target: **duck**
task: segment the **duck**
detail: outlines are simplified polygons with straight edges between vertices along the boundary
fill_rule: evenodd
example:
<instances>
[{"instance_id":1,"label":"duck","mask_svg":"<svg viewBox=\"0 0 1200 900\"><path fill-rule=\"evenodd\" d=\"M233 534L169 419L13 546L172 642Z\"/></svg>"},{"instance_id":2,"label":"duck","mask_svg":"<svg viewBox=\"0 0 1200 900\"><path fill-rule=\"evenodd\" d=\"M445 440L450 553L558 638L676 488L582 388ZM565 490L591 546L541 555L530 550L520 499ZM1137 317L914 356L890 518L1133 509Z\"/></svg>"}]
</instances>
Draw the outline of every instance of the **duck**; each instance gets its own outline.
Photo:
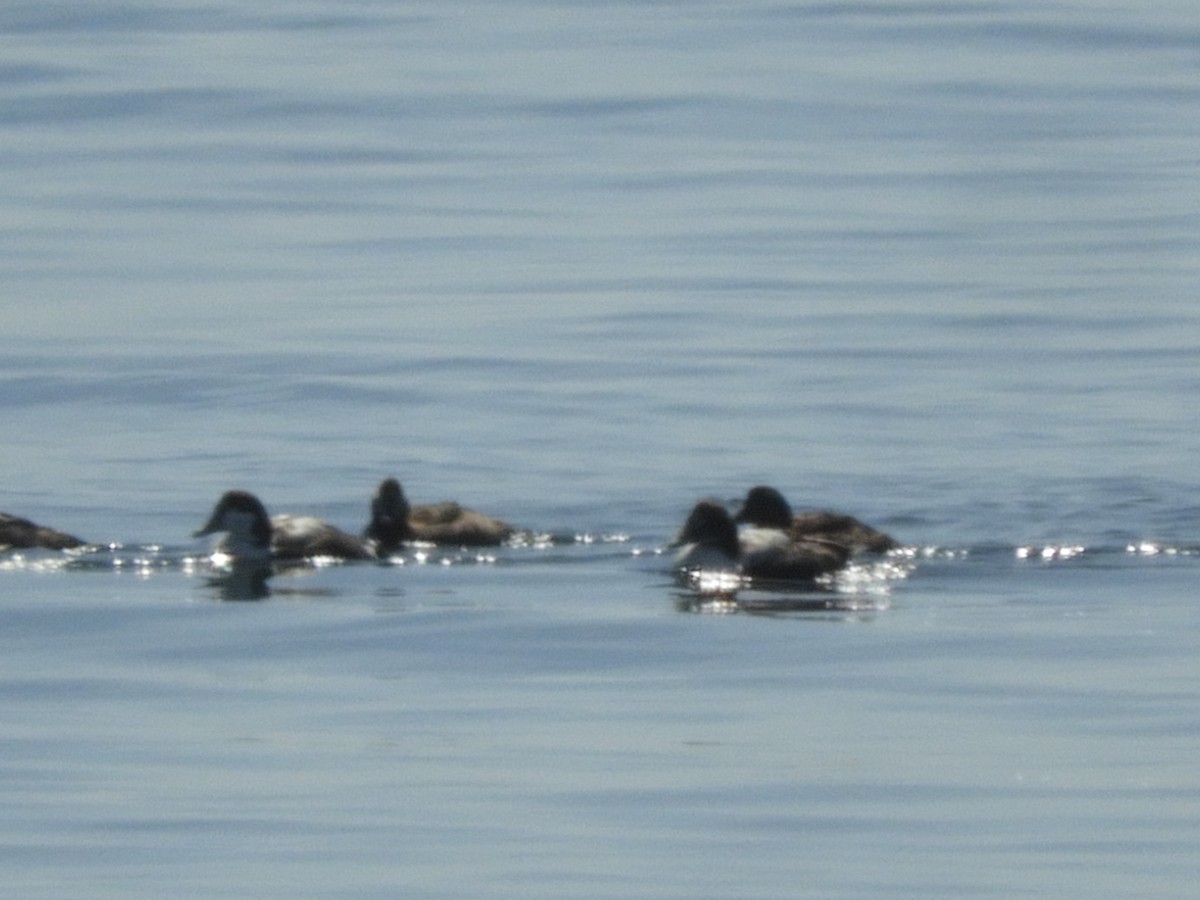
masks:
<instances>
[{"instance_id":1,"label":"duck","mask_svg":"<svg viewBox=\"0 0 1200 900\"><path fill-rule=\"evenodd\" d=\"M445 545L470 546L486 546L502 544L516 533L516 529L508 523L464 507L455 502L411 506L397 478L389 477L380 483L372 499L370 521L363 535L382 554L393 552L404 542L415 541Z\"/></svg>"},{"instance_id":2,"label":"duck","mask_svg":"<svg viewBox=\"0 0 1200 900\"><path fill-rule=\"evenodd\" d=\"M795 581L809 581L843 568L852 556L848 547L829 540L804 538L794 539L782 531L740 534L736 523L725 507L715 500L707 498L697 502L671 545L678 548L675 558L675 567L687 570L699 569L736 571L751 579Z\"/></svg>"},{"instance_id":3,"label":"duck","mask_svg":"<svg viewBox=\"0 0 1200 900\"><path fill-rule=\"evenodd\" d=\"M296 560L319 556L355 560L375 558L371 547L360 538L342 531L318 518L309 516L279 515L269 517L263 504L255 495L243 490L231 490L222 495L204 526L193 533L194 538L221 532L227 533L220 546L222 550L238 559L249 561L280 560Z\"/></svg>"},{"instance_id":4,"label":"duck","mask_svg":"<svg viewBox=\"0 0 1200 900\"><path fill-rule=\"evenodd\" d=\"M739 570L741 551L737 527L727 510L714 499L707 498L699 501L694 505L680 530L668 546L675 549L674 564L679 569Z\"/></svg>"},{"instance_id":5,"label":"duck","mask_svg":"<svg viewBox=\"0 0 1200 900\"><path fill-rule=\"evenodd\" d=\"M21 517L6 513L0 513L0 550L17 549L32 549L36 548L55 550L75 549L84 546L86 542L72 535L43 526Z\"/></svg>"},{"instance_id":6,"label":"duck","mask_svg":"<svg viewBox=\"0 0 1200 900\"><path fill-rule=\"evenodd\" d=\"M734 518L736 523L748 525L756 529L785 531L792 540L822 540L845 546L853 553L883 553L901 546L895 539L849 515L823 510L810 511L794 514L790 505L778 489L761 485L751 488Z\"/></svg>"}]
</instances>

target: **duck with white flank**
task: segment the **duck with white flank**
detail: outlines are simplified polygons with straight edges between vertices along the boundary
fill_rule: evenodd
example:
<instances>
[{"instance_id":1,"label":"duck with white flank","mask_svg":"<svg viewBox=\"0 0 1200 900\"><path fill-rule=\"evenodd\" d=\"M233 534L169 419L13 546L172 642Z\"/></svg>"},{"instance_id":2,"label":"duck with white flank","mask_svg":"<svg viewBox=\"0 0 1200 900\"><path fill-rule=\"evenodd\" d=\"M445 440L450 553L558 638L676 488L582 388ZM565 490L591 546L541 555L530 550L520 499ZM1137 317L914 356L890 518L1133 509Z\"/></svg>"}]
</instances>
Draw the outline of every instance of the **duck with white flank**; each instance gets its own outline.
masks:
<instances>
[{"instance_id":1,"label":"duck with white flank","mask_svg":"<svg viewBox=\"0 0 1200 900\"><path fill-rule=\"evenodd\" d=\"M705 499L695 505L671 546L679 548L674 561L678 568L689 569L737 571L751 579L809 581L844 568L851 552L844 545L821 539L792 539L782 531L741 536L733 519L725 508L715 500Z\"/></svg>"},{"instance_id":2,"label":"duck with white flank","mask_svg":"<svg viewBox=\"0 0 1200 900\"><path fill-rule=\"evenodd\" d=\"M85 545L85 542L69 534L39 525L27 519L5 513L0 513L0 551L11 549L31 549L35 548L55 550L74 549Z\"/></svg>"},{"instance_id":3,"label":"duck with white flank","mask_svg":"<svg viewBox=\"0 0 1200 900\"><path fill-rule=\"evenodd\" d=\"M380 554L392 553L405 542L415 541L444 545L467 546L501 545L515 533L515 529L507 523L451 502L428 505L411 506L396 478L386 478L379 486L371 502L371 519L363 536L374 545Z\"/></svg>"},{"instance_id":4,"label":"duck with white flank","mask_svg":"<svg viewBox=\"0 0 1200 900\"><path fill-rule=\"evenodd\" d=\"M821 540L843 545L855 553L862 552L883 553L898 547L899 543L890 536L871 527L852 516L826 511L810 511L794 514L790 505L777 489L766 486L758 486L751 489L734 519L738 523L747 524L761 530L782 530L793 540Z\"/></svg>"},{"instance_id":5,"label":"duck with white flank","mask_svg":"<svg viewBox=\"0 0 1200 900\"><path fill-rule=\"evenodd\" d=\"M314 557L328 557L344 559L370 559L375 557L370 547L360 538L342 531L318 518L307 516L281 515L269 517L260 499L245 491L233 490L225 493L215 506L207 523L192 536L199 537L221 532L227 533L219 548L238 559L247 561L282 560L296 560Z\"/></svg>"}]
</instances>

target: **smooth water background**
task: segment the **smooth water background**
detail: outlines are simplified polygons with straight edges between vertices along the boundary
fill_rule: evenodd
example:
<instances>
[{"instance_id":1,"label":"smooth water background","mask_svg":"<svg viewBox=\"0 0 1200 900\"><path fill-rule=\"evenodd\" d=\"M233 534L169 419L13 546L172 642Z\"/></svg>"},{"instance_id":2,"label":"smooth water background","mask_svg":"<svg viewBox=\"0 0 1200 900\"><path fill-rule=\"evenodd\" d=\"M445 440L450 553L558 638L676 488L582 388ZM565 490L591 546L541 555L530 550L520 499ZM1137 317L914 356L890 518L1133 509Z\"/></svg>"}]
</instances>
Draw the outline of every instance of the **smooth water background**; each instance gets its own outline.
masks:
<instances>
[{"instance_id":1,"label":"smooth water background","mask_svg":"<svg viewBox=\"0 0 1200 900\"><path fill-rule=\"evenodd\" d=\"M251 4L30 3L0 9L0 455L6 475L0 506L111 546L67 560L41 553L0 556L0 884L6 897L774 897L1191 896L1198 845L1197 460L1200 12L1192 2L567 3L520 0L468 4L312 1ZM278 575L265 603L221 603L189 537L226 487L251 488L275 511L311 512L358 529L372 488L387 473L401 478L415 502L453 498L560 537L558 544ZM893 532L914 550L842 585L846 608L804 613L770 595L744 607L693 603L657 553L699 495L733 499L757 482L776 483L796 504L843 508Z\"/></svg>"}]
</instances>

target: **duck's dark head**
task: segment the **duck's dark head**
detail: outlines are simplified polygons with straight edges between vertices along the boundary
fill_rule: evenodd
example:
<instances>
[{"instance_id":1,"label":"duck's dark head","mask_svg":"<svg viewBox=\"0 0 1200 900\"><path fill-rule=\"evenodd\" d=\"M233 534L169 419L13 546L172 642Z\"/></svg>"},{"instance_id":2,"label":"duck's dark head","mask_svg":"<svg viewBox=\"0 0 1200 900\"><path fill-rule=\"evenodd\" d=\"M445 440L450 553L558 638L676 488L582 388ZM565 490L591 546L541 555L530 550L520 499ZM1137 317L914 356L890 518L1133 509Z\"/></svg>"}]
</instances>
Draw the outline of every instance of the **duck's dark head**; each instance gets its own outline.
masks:
<instances>
[{"instance_id":1,"label":"duck's dark head","mask_svg":"<svg viewBox=\"0 0 1200 900\"><path fill-rule=\"evenodd\" d=\"M377 542L381 548L392 549L404 541L412 539L413 533L409 522L410 506L399 482L394 478L388 478L381 482L371 502L371 519L365 531L366 537Z\"/></svg>"},{"instance_id":2,"label":"duck's dark head","mask_svg":"<svg viewBox=\"0 0 1200 900\"><path fill-rule=\"evenodd\" d=\"M242 550L253 549L266 550L270 545L272 532L270 519L261 501L251 493L240 490L232 490L225 493L217 503L205 525L193 533L193 537L200 537L220 532L230 533L231 546Z\"/></svg>"},{"instance_id":3,"label":"duck's dark head","mask_svg":"<svg viewBox=\"0 0 1200 900\"><path fill-rule=\"evenodd\" d=\"M736 525L726 509L717 500L705 499L697 502L671 545L677 547L691 544L708 546L721 551L731 559L736 559L739 554L738 534Z\"/></svg>"},{"instance_id":4,"label":"duck's dark head","mask_svg":"<svg viewBox=\"0 0 1200 900\"><path fill-rule=\"evenodd\" d=\"M789 529L791 525L793 516L791 506L777 489L767 486L756 486L749 491L741 508L734 517L735 522L767 528Z\"/></svg>"}]
</instances>

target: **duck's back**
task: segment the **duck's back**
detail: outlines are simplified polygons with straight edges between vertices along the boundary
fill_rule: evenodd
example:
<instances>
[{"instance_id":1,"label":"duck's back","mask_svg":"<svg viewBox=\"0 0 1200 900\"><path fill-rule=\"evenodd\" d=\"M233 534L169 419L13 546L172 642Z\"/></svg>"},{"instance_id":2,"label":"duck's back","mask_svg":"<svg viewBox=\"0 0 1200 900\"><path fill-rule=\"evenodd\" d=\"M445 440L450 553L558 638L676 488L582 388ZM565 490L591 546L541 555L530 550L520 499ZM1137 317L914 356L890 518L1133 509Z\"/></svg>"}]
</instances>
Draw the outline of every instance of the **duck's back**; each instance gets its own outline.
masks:
<instances>
[{"instance_id":1,"label":"duck's back","mask_svg":"<svg viewBox=\"0 0 1200 900\"><path fill-rule=\"evenodd\" d=\"M475 546L495 545L502 543L514 533L515 529L505 522L463 507L454 501L413 507L409 517L409 523L417 539L424 541Z\"/></svg>"},{"instance_id":2,"label":"duck's back","mask_svg":"<svg viewBox=\"0 0 1200 900\"><path fill-rule=\"evenodd\" d=\"M281 559L300 559L309 557L324 556L348 559L370 559L372 555L365 543L359 538L344 532L315 517L288 515L272 516L272 554Z\"/></svg>"},{"instance_id":3,"label":"duck's back","mask_svg":"<svg viewBox=\"0 0 1200 900\"><path fill-rule=\"evenodd\" d=\"M824 510L800 512L793 517L790 533L794 540L818 539L843 545L856 552L886 552L900 545L891 536L875 529L852 516Z\"/></svg>"},{"instance_id":4,"label":"duck's back","mask_svg":"<svg viewBox=\"0 0 1200 900\"><path fill-rule=\"evenodd\" d=\"M73 549L84 546L85 542L69 534L39 525L27 519L5 513L0 513L0 549L20 549L39 548L57 550Z\"/></svg>"},{"instance_id":5,"label":"duck's back","mask_svg":"<svg viewBox=\"0 0 1200 900\"><path fill-rule=\"evenodd\" d=\"M444 526L452 524L462 516L464 511L460 504L453 502L445 502L434 504L420 505L413 508L410 515L410 521L427 527Z\"/></svg>"}]
</instances>

